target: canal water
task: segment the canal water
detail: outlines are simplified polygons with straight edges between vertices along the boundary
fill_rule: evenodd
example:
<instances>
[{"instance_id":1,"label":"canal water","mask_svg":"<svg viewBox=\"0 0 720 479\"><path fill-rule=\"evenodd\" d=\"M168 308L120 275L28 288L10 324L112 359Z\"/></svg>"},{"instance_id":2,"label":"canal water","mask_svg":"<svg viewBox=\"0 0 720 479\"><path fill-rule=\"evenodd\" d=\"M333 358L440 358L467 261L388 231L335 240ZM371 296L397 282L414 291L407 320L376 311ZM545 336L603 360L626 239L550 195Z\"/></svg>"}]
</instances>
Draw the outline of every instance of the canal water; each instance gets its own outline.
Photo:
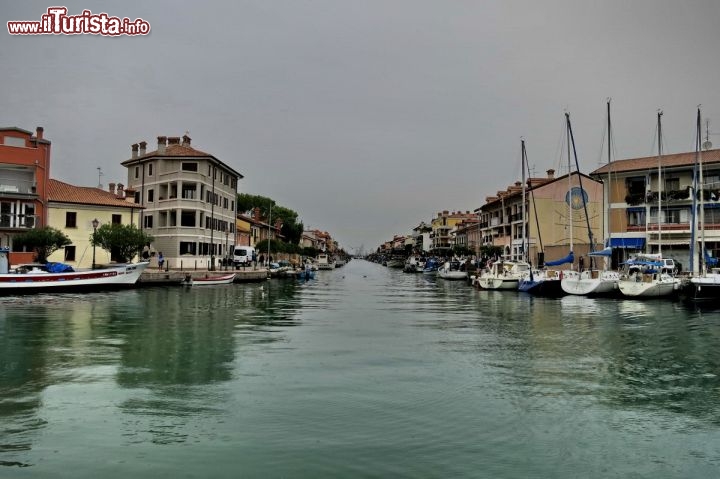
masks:
<instances>
[{"instance_id":1,"label":"canal water","mask_svg":"<svg viewBox=\"0 0 720 479\"><path fill-rule=\"evenodd\" d=\"M201 288L164 287L82 295L45 295L3 299L0 309L0 478L272 478L433 477L544 478L708 478L720 475L720 313L690 309L670 301L603 300L572 297L546 300L512 292L476 291L465 284L404 273L356 259L341 269L319 272L317 279L306 283L284 280Z\"/></svg>"}]
</instances>

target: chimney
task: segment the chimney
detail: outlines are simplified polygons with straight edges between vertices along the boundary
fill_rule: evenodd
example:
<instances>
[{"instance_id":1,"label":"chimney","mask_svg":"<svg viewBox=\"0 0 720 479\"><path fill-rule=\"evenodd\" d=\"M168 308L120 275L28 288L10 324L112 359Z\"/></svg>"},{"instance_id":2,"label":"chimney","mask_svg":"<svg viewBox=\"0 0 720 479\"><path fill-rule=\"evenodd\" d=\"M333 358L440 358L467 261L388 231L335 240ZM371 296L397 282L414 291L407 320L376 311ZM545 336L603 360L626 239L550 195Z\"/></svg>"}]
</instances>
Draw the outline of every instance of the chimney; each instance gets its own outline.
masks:
<instances>
[{"instance_id":1,"label":"chimney","mask_svg":"<svg viewBox=\"0 0 720 479\"><path fill-rule=\"evenodd\" d=\"M191 139L186 133L182 138L182 146L185 146L190 147L191 143Z\"/></svg>"},{"instance_id":2,"label":"chimney","mask_svg":"<svg viewBox=\"0 0 720 479\"><path fill-rule=\"evenodd\" d=\"M254 220L258 222L260 221L260 209L261 208L257 207L255 208L254 209Z\"/></svg>"},{"instance_id":3,"label":"chimney","mask_svg":"<svg viewBox=\"0 0 720 479\"><path fill-rule=\"evenodd\" d=\"M449 213L449 211L448 210L444 210L443 213L443 214L447 216Z\"/></svg>"},{"instance_id":4,"label":"chimney","mask_svg":"<svg viewBox=\"0 0 720 479\"><path fill-rule=\"evenodd\" d=\"M175 145L179 145L180 143L180 137L169 137L167 138L168 146Z\"/></svg>"},{"instance_id":5,"label":"chimney","mask_svg":"<svg viewBox=\"0 0 720 479\"><path fill-rule=\"evenodd\" d=\"M133 188L129 187L125 189L125 200L131 203L135 203L135 191Z\"/></svg>"},{"instance_id":6,"label":"chimney","mask_svg":"<svg viewBox=\"0 0 720 479\"><path fill-rule=\"evenodd\" d=\"M109 185L109 192L114 195L115 193L115 188L116 184L112 182L110 182Z\"/></svg>"},{"instance_id":7,"label":"chimney","mask_svg":"<svg viewBox=\"0 0 720 479\"><path fill-rule=\"evenodd\" d=\"M139 144L139 156L143 157L146 153L147 142L143 141L142 140Z\"/></svg>"},{"instance_id":8,"label":"chimney","mask_svg":"<svg viewBox=\"0 0 720 479\"><path fill-rule=\"evenodd\" d=\"M124 196L124 192L123 190L124 186L122 183L118 183L117 186L116 194L118 198L123 198Z\"/></svg>"},{"instance_id":9,"label":"chimney","mask_svg":"<svg viewBox=\"0 0 720 479\"><path fill-rule=\"evenodd\" d=\"M43 139L43 136L44 128L40 126L36 127L36 138L39 140Z\"/></svg>"},{"instance_id":10,"label":"chimney","mask_svg":"<svg viewBox=\"0 0 720 479\"><path fill-rule=\"evenodd\" d=\"M517 181L513 184L517 187L521 187L522 186L522 182L521 181Z\"/></svg>"},{"instance_id":11,"label":"chimney","mask_svg":"<svg viewBox=\"0 0 720 479\"><path fill-rule=\"evenodd\" d=\"M158 145L158 149L157 147L158 154L164 154L166 149L167 140L167 136L159 136L157 137Z\"/></svg>"},{"instance_id":12,"label":"chimney","mask_svg":"<svg viewBox=\"0 0 720 479\"><path fill-rule=\"evenodd\" d=\"M547 175L548 179L554 179L554 175L555 171L554 169L551 169L547 170Z\"/></svg>"},{"instance_id":13,"label":"chimney","mask_svg":"<svg viewBox=\"0 0 720 479\"><path fill-rule=\"evenodd\" d=\"M135 160L138 156L138 144L132 144L131 146L132 154L131 158Z\"/></svg>"}]
</instances>

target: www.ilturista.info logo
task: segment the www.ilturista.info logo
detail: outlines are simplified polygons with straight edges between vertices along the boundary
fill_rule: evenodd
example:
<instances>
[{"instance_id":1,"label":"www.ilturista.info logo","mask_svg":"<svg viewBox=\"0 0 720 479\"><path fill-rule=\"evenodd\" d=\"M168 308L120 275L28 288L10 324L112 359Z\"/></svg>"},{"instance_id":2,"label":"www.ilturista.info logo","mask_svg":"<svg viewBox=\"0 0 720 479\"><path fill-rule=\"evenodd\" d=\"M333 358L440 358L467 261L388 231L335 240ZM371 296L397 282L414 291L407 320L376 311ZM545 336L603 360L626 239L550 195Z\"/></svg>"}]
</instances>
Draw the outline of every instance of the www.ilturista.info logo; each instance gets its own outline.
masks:
<instances>
[{"instance_id":1,"label":"www.ilturista.info logo","mask_svg":"<svg viewBox=\"0 0 720 479\"><path fill-rule=\"evenodd\" d=\"M87 34L113 36L128 35L147 35L150 31L150 24L140 18L133 20L111 16L105 13L94 14L89 10L85 10L79 15L67 15L67 7L48 7L47 13L43 14L40 21L7 21L9 35L44 35L51 34L58 35L62 34L67 35Z\"/></svg>"}]
</instances>

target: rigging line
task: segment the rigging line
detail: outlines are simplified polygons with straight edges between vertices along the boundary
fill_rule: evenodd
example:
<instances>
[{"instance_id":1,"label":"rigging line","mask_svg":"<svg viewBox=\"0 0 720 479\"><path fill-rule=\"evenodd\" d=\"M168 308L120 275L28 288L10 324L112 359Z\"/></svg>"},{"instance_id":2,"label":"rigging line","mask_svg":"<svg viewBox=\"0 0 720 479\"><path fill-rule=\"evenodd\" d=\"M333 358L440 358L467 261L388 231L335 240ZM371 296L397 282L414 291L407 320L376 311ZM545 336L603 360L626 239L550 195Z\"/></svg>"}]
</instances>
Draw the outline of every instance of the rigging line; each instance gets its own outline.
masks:
<instances>
[{"instance_id":1,"label":"rigging line","mask_svg":"<svg viewBox=\"0 0 720 479\"><path fill-rule=\"evenodd\" d=\"M564 148L566 144L567 126L563 120L559 141L556 148L554 168L557 173L557 177L562 176L563 172L567 167L564 163L565 157L565 153Z\"/></svg>"},{"instance_id":2,"label":"rigging line","mask_svg":"<svg viewBox=\"0 0 720 479\"><path fill-rule=\"evenodd\" d=\"M587 207L587 203L585 199L584 189L582 183L582 174L579 169L579 165L574 137L571 126L569 114L566 114L566 118L568 131L568 136L572 144L572 149L575 162L575 166L578 174L578 178L581 196L588 229L588 233L590 248L590 252L594 251L594 243L592 229L589 222L589 216ZM570 196L569 200L571 200Z\"/></svg>"},{"instance_id":3,"label":"rigging line","mask_svg":"<svg viewBox=\"0 0 720 479\"><path fill-rule=\"evenodd\" d=\"M533 205L534 212L538 234L538 240L540 248L540 251L544 251L544 249L541 237L539 221L537 210L537 205L535 201L534 194L534 190L532 186L529 190ZM527 157L527 153L525 149L525 162L528 172L528 178L531 178L530 173L529 163ZM529 250L529 244L528 247Z\"/></svg>"}]
</instances>

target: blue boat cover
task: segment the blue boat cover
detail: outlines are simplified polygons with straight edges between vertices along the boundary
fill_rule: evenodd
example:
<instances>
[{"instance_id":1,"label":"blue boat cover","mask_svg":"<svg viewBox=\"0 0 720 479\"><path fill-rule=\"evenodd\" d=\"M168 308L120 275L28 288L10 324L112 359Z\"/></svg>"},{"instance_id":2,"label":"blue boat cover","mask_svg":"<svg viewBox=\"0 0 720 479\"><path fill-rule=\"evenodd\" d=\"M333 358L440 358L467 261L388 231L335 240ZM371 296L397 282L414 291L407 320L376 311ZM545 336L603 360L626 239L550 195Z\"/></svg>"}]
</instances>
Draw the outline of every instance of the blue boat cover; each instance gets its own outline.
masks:
<instances>
[{"instance_id":1,"label":"blue boat cover","mask_svg":"<svg viewBox=\"0 0 720 479\"><path fill-rule=\"evenodd\" d=\"M591 256L605 256L609 257L612 256L612 249L611 247L607 247L599 251L591 252L588 254Z\"/></svg>"},{"instance_id":2,"label":"blue boat cover","mask_svg":"<svg viewBox=\"0 0 720 479\"><path fill-rule=\"evenodd\" d=\"M69 265L61 263L53 262L48 262L45 266L48 272L53 273L74 272L74 269Z\"/></svg>"},{"instance_id":3,"label":"blue boat cover","mask_svg":"<svg viewBox=\"0 0 720 479\"><path fill-rule=\"evenodd\" d=\"M572 251L571 251L568 256L565 257L561 259L553 261L548 261L544 262L545 266L557 266L568 263L574 263L574 255Z\"/></svg>"},{"instance_id":4,"label":"blue boat cover","mask_svg":"<svg viewBox=\"0 0 720 479\"><path fill-rule=\"evenodd\" d=\"M711 266L717 266L718 262L718 258L711 257L708 253L709 252L705 251L704 260L706 265Z\"/></svg>"}]
</instances>

